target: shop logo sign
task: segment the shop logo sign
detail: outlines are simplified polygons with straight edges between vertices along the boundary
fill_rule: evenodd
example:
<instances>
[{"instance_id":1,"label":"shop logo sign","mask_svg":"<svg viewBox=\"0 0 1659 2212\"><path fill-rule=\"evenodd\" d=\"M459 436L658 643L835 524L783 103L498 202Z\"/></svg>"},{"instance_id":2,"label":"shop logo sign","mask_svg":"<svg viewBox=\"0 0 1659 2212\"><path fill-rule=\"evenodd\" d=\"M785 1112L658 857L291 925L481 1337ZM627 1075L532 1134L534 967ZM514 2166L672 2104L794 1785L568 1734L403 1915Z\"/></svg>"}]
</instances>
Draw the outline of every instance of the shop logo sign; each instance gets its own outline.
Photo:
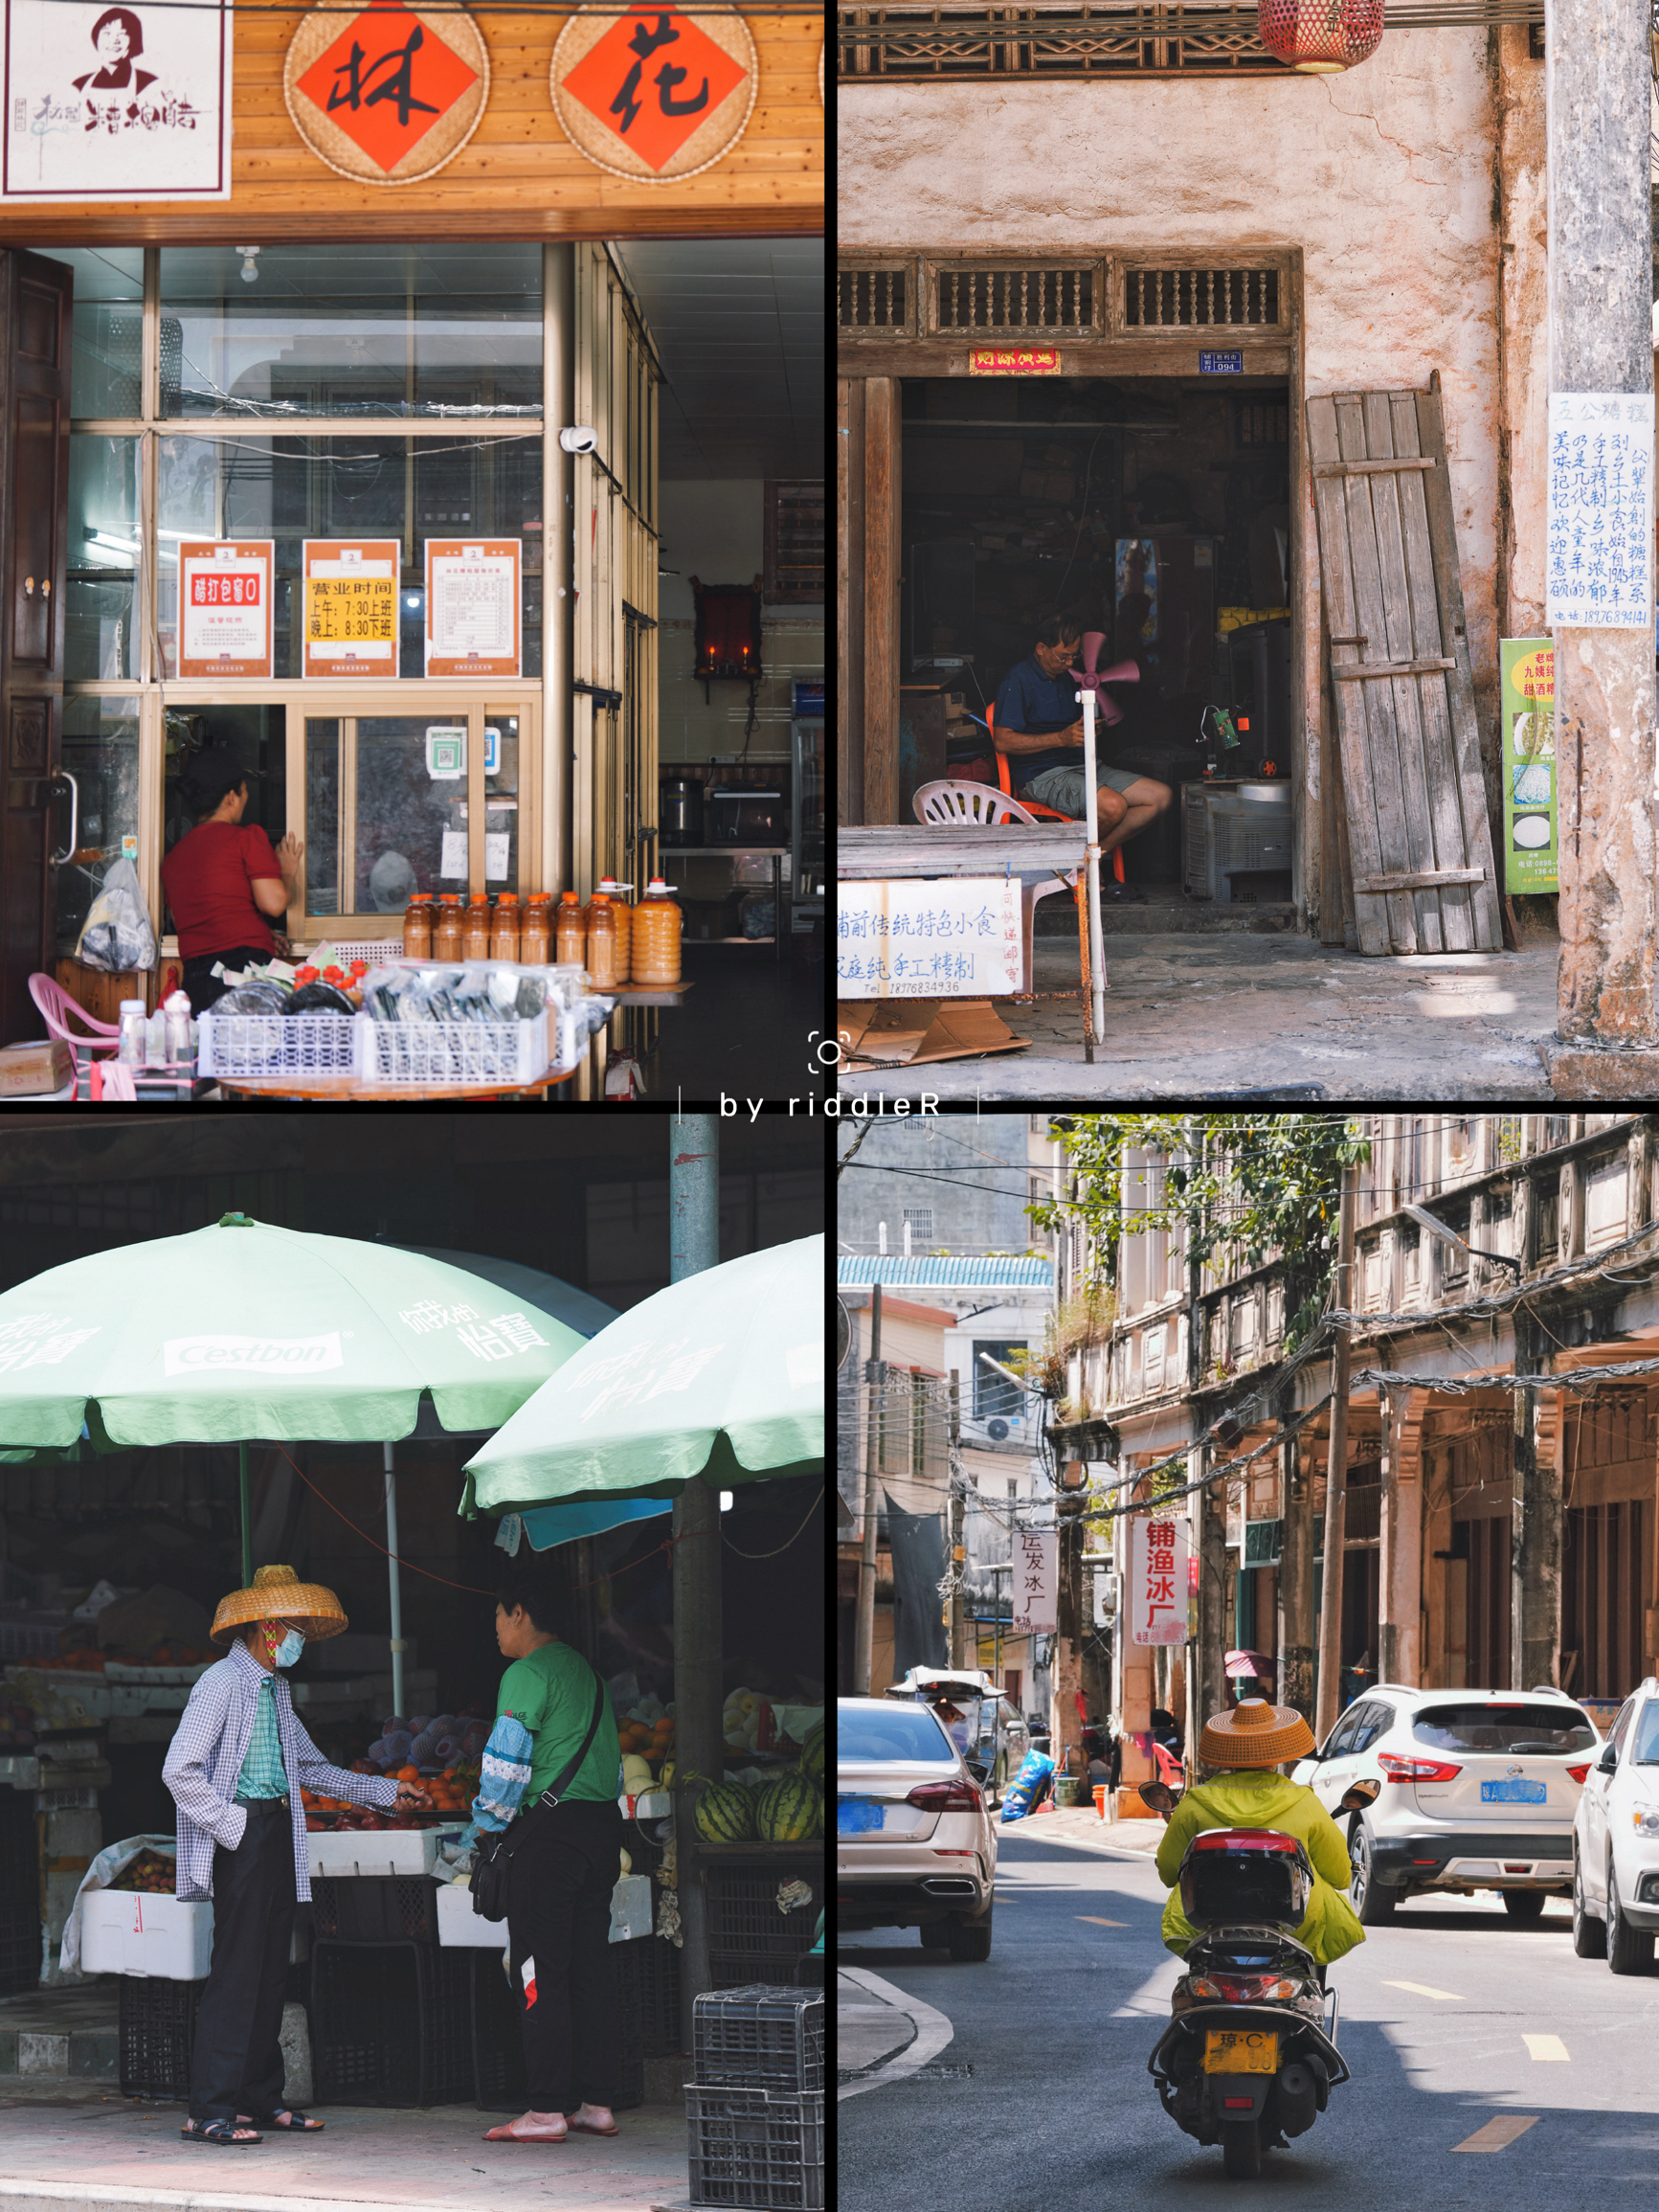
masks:
<instances>
[{"instance_id":1,"label":"shop logo sign","mask_svg":"<svg viewBox=\"0 0 1659 2212\"><path fill-rule=\"evenodd\" d=\"M488 61L478 29L463 11L424 12L395 0L375 0L342 27L339 8L319 7L304 18L290 46L284 71L284 90L290 115L311 149L340 173L376 184L399 184L430 176L460 153L482 118L488 91Z\"/></svg>"},{"instance_id":2,"label":"shop logo sign","mask_svg":"<svg viewBox=\"0 0 1659 2212\"><path fill-rule=\"evenodd\" d=\"M339 1332L300 1339L264 1339L235 1335L203 1335L163 1342L165 1374L168 1377L228 1371L309 1374L344 1366Z\"/></svg>"},{"instance_id":3,"label":"shop logo sign","mask_svg":"<svg viewBox=\"0 0 1659 2212\"><path fill-rule=\"evenodd\" d=\"M563 32L554 50L550 89L559 120L578 150L611 172L647 182L667 182L697 173L724 156L743 134L754 102L758 70L752 40L741 16L727 9L644 9L620 16L607 9L578 11Z\"/></svg>"}]
</instances>

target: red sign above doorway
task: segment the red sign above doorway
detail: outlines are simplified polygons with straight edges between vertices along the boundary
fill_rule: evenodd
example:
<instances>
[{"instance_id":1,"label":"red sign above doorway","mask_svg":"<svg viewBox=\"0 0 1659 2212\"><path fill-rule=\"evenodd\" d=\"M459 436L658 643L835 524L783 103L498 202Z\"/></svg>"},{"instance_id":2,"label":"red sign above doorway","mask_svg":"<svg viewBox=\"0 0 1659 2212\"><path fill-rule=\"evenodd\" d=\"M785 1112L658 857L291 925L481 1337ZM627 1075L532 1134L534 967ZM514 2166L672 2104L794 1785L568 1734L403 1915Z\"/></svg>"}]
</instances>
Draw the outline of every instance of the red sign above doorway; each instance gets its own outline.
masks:
<instances>
[{"instance_id":1,"label":"red sign above doorway","mask_svg":"<svg viewBox=\"0 0 1659 2212\"><path fill-rule=\"evenodd\" d=\"M1057 375L1062 373L1059 350L1051 348L985 348L971 350L969 360L970 374L1042 374Z\"/></svg>"}]
</instances>

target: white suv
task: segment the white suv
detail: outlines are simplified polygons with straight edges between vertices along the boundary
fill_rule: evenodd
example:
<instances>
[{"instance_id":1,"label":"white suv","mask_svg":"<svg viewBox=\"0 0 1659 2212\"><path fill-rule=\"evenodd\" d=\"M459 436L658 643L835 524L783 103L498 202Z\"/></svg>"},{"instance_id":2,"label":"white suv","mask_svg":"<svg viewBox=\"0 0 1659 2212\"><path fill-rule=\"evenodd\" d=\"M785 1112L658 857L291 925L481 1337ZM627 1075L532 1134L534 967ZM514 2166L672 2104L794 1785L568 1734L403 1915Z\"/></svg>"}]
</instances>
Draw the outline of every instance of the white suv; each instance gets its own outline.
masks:
<instances>
[{"instance_id":1,"label":"white suv","mask_svg":"<svg viewBox=\"0 0 1659 2212\"><path fill-rule=\"evenodd\" d=\"M1600 1739L1586 1713L1562 1692L1546 1687L1525 1692L1413 1688L1380 1682L1346 1708L1324 1745L1292 1771L1340 1820L1340 1799L1357 1785L1372 1800L1366 1810L1347 1815L1355 1910L1368 1926L1388 1921L1400 1901L1416 1894L1498 1889L1511 1915L1528 1921L1541 1914L1546 1895L1570 1893L1575 1811Z\"/></svg>"},{"instance_id":2,"label":"white suv","mask_svg":"<svg viewBox=\"0 0 1659 2212\"><path fill-rule=\"evenodd\" d=\"M1605 1956L1614 1974L1638 1973L1653 1959L1654 1931L1659 1929L1659 1681L1649 1677L1623 1705L1598 1760L1591 1768L1580 1802L1574 1829L1574 1948L1581 1956Z\"/></svg>"}]
</instances>

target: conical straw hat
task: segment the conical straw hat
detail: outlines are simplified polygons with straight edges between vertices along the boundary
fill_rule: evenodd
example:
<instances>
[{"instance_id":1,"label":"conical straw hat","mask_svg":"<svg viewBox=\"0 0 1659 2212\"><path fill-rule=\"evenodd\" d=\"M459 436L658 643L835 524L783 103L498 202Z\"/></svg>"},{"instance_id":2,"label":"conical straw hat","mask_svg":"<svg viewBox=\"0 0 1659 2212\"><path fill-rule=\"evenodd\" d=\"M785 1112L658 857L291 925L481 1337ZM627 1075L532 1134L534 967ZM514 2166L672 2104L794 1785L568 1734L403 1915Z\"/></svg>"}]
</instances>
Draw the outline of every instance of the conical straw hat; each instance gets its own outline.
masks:
<instances>
[{"instance_id":1,"label":"conical straw hat","mask_svg":"<svg viewBox=\"0 0 1659 2212\"><path fill-rule=\"evenodd\" d=\"M1277 1707L1261 1699L1251 1699L1208 1719L1200 1734L1199 1758L1206 1763L1225 1769L1267 1768L1309 1754L1314 1748L1314 1737L1304 1716L1292 1706Z\"/></svg>"},{"instance_id":2,"label":"conical straw hat","mask_svg":"<svg viewBox=\"0 0 1659 2212\"><path fill-rule=\"evenodd\" d=\"M256 1570L253 1587L234 1591L220 1601L210 1635L215 1643L228 1644L239 1629L262 1620L273 1619L293 1623L309 1641L323 1640L343 1632L347 1626L347 1614L334 1591L323 1586L300 1582L291 1566L270 1565Z\"/></svg>"}]
</instances>

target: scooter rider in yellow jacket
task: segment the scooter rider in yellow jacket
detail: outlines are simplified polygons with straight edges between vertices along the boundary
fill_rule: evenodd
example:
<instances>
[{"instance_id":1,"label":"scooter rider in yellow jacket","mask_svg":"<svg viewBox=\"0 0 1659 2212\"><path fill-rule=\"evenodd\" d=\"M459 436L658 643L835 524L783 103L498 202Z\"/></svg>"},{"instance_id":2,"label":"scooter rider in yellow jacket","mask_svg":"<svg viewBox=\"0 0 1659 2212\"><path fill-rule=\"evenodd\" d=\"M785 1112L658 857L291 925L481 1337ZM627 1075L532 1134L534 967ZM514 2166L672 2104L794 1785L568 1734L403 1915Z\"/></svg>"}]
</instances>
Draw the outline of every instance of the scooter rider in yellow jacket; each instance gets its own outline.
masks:
<instances>
[{"instance_id":1,"label":"scooter rider in yellow jacket","mask_svg":"<svg viewBox=\"0 0 1659 2212\"><path fill-rule=\"evenodd\" d=\"M1324 1967L1365 1940L1364 1931L1345 1894L1351 1876L1348 1843L1311 1788L1292 1783L1275 1771L1280 1763L1303 1757L1315 1748L1307 1720L1293 1707L1279 1708L1258 1698L1212 1717L1201 1731L1199 1760L1222 1772L1187 1790L1171 1815L1156 1858L1157 1875L1173 1888L1161 1921L1165 1945L1182 1956L1199 1932L1184 1916L1176 1885L1186 1848L1199 1833L1219 1828L1263 1828L1292 1835L1305 1845L1315 1878L1311 1903L1295 1936Z\"/></svg>"}]
</instances>

